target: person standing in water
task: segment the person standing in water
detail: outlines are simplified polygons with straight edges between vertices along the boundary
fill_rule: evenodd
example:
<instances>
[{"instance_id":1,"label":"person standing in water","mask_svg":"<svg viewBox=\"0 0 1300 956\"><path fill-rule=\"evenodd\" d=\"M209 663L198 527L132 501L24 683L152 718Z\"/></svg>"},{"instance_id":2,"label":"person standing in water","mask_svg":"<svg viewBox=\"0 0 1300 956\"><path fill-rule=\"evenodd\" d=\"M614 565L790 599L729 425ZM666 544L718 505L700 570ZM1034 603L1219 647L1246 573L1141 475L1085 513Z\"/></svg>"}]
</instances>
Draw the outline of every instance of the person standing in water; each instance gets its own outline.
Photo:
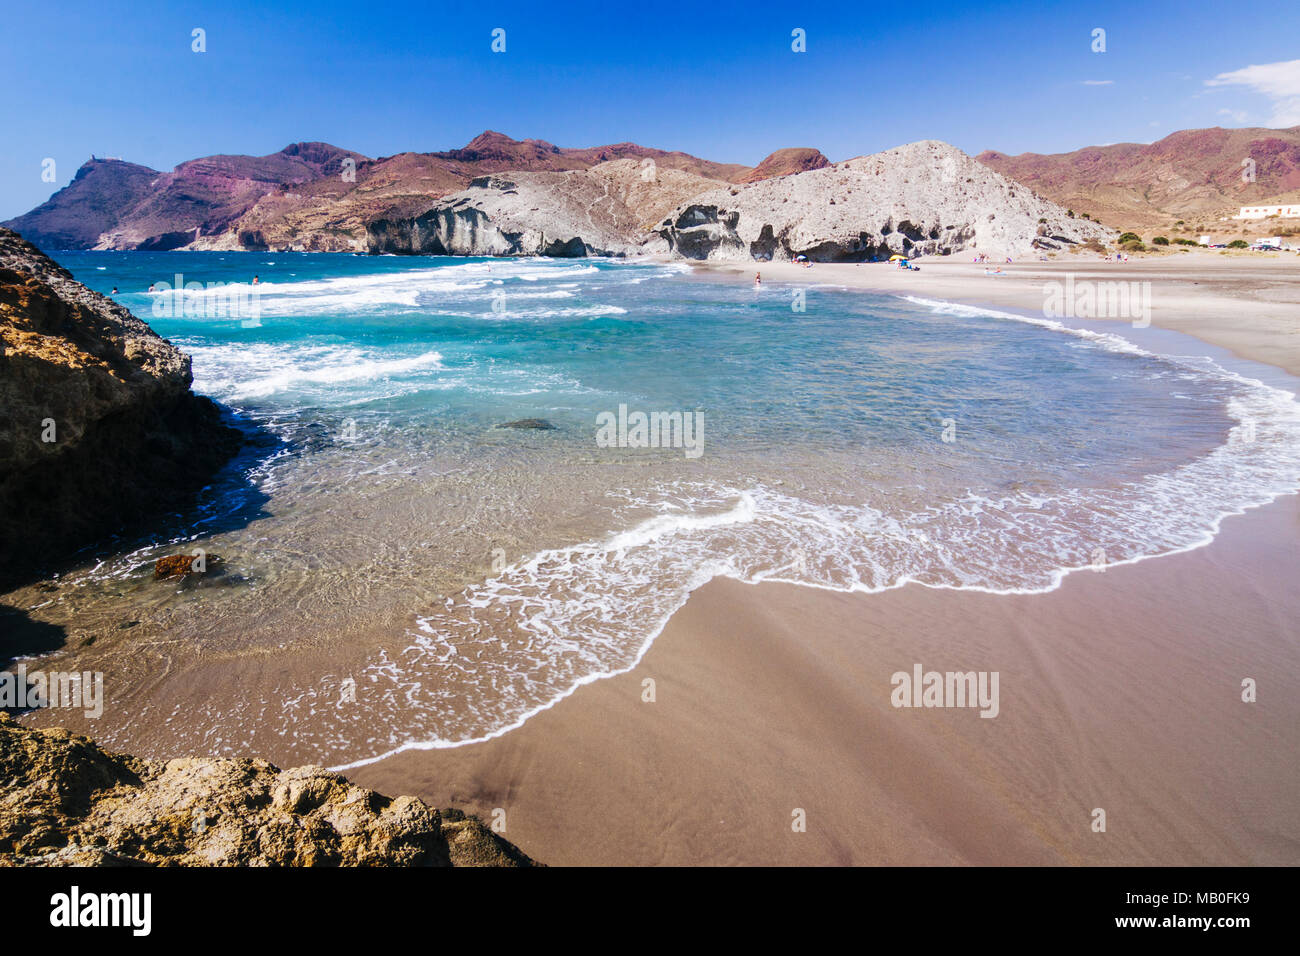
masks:
<instances>
[{"instance_id":1,"label":"person standing in water","mask_svg":"<svg viewBox=\"0 0 1300 956\"><path fill-rule=\"evenodd\" d=\"M761 273L756 273L754 283L756 287L761 285Z\"/></svg>"},{"instance_id":2,"label":"person standing in water","mask_svg":"<svg viewBox=\"0 0 1300 956\"><path fill-rule=\"evenodd\" d=\"M255 275L252 280L252 284L255 285L259 284L260 280L258 275Z\"/></svg>"}]
</instances>

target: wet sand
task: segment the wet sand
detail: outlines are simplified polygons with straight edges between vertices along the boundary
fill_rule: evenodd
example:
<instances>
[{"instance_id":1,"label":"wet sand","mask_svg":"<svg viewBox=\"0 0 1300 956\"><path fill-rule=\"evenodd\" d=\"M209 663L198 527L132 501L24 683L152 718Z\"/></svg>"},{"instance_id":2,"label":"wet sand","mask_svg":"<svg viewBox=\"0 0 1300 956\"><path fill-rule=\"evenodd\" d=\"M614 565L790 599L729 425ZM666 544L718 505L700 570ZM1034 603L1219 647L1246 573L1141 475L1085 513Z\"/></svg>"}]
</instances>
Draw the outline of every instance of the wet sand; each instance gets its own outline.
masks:
<instances>
[{"instance_id":1,"label":"wet sand","mask_svg":"<svg viewBox=\"0 0 1300 956\"><path fill-rule=\"evenodd\" d=\"M908 586L878 595L844 594L786 585L715 580L695 592L633 672L590 684L501 738L450 750L409 752L349 772L361 784L505 817L507 836L538 859L554 864L1010 864L1300 864L1300 509L1293 495L1225 522L1210 546L1122 567L1076 572L1050 595L1005 596ZM986 278L981 264L922 261L922 273L901 273L888 267L761 265L765 280L831 283L1035 311L1042 307L1042 282L1065 274L1153 281L1152 321L1294 373L1300 370L1300 259L1247 262L1194 253L1111 266L1095 261L1035 263ZM998 671L1001 712L989 720L970 708L895 708L890 676L918 664L928 671ZM753 265L709 267L752 282ZM1243 702L1242 681L1258 681L1258 700ZM1095 832L1096 809L1105 810L1105 832ZM647 679L654 682L654 702L644 701ZM802 809L807 832L791 826Z\"/></svg>"},{"instance_id":2,"label":"wet sand","mask_svg":"<svg viewBox=\"0 0 1300 956\"><path fill-rule=\"evenodd\" d=\"M909 586L877 595L848 595L792 586L715 580L695 593L633 672L593 683L500 739L452 750L409 752L349 773L362 784L490 814L503 808L509 837L536 858L558 864L1300 864L1300 762L1294 760L1300 729L1300 505L1293 496L1225 522L1219 539L1206 548L1123 567L1075 573L1047 596L1001 596ZM1000 714L989 720L971 709L899 709L891 706L891 675L919 663L927 669L999 671ZM1258 680L1258 702L1243 703L1241 681ZM1092 832L1094 808L1106 810L1106 833ZM807 832L792 832L794 809L806 810ZM645 679L655 680L655 702L642 701Z\"/></svg>"}]
</instances>

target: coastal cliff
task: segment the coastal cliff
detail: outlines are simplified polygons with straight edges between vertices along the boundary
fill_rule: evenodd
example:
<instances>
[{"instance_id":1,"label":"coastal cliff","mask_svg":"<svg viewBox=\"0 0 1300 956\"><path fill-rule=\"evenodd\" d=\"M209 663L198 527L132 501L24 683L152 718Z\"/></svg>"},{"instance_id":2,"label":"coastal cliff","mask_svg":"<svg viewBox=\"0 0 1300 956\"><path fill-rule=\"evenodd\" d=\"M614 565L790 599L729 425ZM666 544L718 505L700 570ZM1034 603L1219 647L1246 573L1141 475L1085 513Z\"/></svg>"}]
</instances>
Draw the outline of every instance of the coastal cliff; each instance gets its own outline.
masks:
<instances>
[{"instance_id":1,"label":"coastal cliff","mask_svg":"<svg viewBox=\"0 0 1300 956\"><path fill-rule=\"evenodd\" d=\"M105 752L89 739L61 729L33 730L0 712L0 866L532 866L536 863L477 819L455 810L437 810L410 796L391 798L354 785L339 775L312 766L282 771L262 759L182 759L160 762Z\"/></svg>"},{"instance_id":2,"label":"coastal cliff","mask_svg":"<svg viewBox=\"0 0 1300 956\"><path fill-rule=\"evenodd\" d=\"M481 177L472 181L467 189L444 197L423 214L410 219L384 219L371 223L367 229L368 250L372 253L396 253L471 256L623 256L637 249L635 216L610 191L606 182L581 172L520 172Z\"/></svg>"},{"instance_id":3,"label":"coastal cliff","mask_svg":"<svg viewBox=\"0 0 1300 956\"><path fill-rule=\"evenodd\" d=\"M0 583L28 575L134 520L183 505L240 446L240 432L223 424L216 404L191 392L191 360L123 307L77 283L69 273L15 233L0 228Z\"/></svg>"},{"instance_id":4,"label":"coastal cliff","mask_svg":"<svg viewBox=\"0 0 1300 956\"><path fill-rule=\"evenodd\" d=\"M1002 255L1058 250L1093 239L1104 242L1111 232L1094 223L1070 218L1067 211L988 168L945 142L923 141L837 164L696 196L665 218L657 231L674 254L693 259L787 260L802 255L814 261L865 261L894 255L947 255L967 248Z\"/></svg>"}]
</instances>

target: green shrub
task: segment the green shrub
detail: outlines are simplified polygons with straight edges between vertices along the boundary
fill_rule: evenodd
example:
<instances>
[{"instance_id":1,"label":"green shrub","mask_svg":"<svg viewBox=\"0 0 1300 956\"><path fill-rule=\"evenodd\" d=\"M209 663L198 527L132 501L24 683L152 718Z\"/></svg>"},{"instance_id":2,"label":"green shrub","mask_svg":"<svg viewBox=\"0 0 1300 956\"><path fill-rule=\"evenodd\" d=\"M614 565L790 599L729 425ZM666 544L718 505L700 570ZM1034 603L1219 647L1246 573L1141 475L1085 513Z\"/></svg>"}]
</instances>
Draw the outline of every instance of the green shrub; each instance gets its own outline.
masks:
<instances>
[{"instance_id":1,"label":"green shrub","mask_svg":"<svg viewBox=\"0 0 1300 956\"><path fill-rule=\"evenodd\" d=\"M1161 236L1155 236L1152 241L1153 245L1169 245L1169 241L1168 238Z\"/></svg>"},{"instance_id":2,"label":"green shrub","mask_svg":"<svg viewBox=\"0 0 1300 956\"><path fill-rule=\"evenodd\" d=\"M1249 244L1245 240L1237 239L1227 244L1227 248L1234 249L1241 249L1248 248Z\"/></svg>"},{"instance_id":3,"label":"green shrub","mask_svg":"<svg viewBox=\"0 0 1300 956\"><path fill-rule=\"evenodd\" d=\"M1129 242L1141 242L1141 237L1132 232L1125 232L1120 235L1118 242L1122 244Z\"/></svg>"}]
</instances>

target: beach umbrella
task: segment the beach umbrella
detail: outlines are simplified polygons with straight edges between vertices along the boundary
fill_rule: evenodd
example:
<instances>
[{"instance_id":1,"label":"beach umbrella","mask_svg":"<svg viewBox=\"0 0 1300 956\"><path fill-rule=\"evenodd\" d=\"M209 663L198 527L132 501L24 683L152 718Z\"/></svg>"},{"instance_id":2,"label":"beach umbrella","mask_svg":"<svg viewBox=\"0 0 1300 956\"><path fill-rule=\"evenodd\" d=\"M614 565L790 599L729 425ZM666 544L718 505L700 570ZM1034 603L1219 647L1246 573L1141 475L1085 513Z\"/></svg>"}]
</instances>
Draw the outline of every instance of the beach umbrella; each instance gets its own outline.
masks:
<instances>
[{"instance_id":1,"label":"beach umbrella","mask_svg":"<svg viewBox=\"0 0 1300 956\"><path fill-rule=\"evenodd\" d=\"M800 255L796 256L796 261L807 261L807 255Z\"/></svg>"},{"instance_id":2,"label":"beach umbrella","mask_svg":"<svg viewBox=\"0 0 1300 956\"><path fill-rule=\"evenodd\" d=\"M907 257L899 254L896 254L890 257L889 261L907 261Z\"/></svg>"}]
</instances>

